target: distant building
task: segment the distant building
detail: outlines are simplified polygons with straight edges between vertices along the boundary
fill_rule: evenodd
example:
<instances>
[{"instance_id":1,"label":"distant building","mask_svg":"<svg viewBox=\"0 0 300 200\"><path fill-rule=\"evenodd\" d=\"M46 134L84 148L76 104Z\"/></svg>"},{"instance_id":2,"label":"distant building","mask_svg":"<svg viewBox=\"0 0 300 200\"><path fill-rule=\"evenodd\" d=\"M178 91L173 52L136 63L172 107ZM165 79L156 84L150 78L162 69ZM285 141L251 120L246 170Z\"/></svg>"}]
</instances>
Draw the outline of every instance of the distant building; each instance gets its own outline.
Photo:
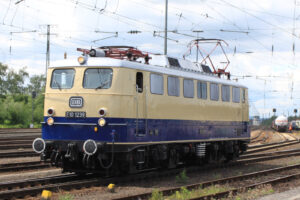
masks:
<instances>
[{"instance_id":1,"label":"distant building","mask_svg":"<svg viewBox=\"0 0 300 200\"><path fill-rule=\"evenodd\" d=\"M261 123L260 117L258 116L254 116L252 121L252 125L255 126L259 126Z\"/></svg>"}]
</instances>

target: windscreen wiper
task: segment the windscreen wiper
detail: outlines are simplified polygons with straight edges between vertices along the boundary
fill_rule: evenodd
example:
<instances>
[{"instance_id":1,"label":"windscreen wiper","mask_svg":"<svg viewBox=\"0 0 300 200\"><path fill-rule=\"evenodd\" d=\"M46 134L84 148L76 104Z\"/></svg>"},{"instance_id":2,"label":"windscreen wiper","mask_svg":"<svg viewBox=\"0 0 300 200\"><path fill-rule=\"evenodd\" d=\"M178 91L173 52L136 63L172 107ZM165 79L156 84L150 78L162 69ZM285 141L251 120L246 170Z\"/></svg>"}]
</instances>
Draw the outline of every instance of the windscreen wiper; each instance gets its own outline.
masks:
<instances>
[{"instance_id":1,"label":"windscreen wiper","mask_svg":"<svg viewBox=\"0 0 300 200\"><path fill-rule=\"evenodd\" d=\"M59 83L54 79L54 82L59 89L60 91L61 89L61 87Z\"/></svg>"},{"instance_id":2,"label":"windscreen wiper","mask_svg":"<svg viewBox=\"0 0 300 200\"><path fill-rule=\"evenodd\" d=\"M98 90L96 89L101 89L110 81L105 81L107 82L104 82L94 89Z\"/></svg>"}]
</instances>

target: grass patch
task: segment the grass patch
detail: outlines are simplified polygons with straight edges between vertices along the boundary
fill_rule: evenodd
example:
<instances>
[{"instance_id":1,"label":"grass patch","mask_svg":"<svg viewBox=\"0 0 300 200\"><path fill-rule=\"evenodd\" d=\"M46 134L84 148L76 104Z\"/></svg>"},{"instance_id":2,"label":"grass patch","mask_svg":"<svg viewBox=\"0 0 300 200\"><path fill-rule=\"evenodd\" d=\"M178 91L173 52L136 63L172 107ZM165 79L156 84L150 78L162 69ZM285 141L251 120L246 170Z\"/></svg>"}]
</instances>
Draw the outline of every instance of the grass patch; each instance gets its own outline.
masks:
<instances>
[{"instance_id":1,"label":"grass patch","mask_svg":"<svg viewBox=\"0 0 300 200\"><path fill-rule=\"evenodd\" d=\"M60 200L73 200L74 198L74 196L70 194L65 194L61 195L57 198Z\"/></svg>"},{"instance_id":2,"label":"grass patch","mask_svg":"<svg viewBox=\"0 0 300 200\"><path fill-rule=\"evenodd\" d=\"M176 176L176 182L179 183L186 183L187 182L189 178L186 174L186 169L184 169L180 174Z\"/></svg>"},{"instance_id":3,"label":"grass patch","mask_svg":"<svg viewBox=\"0 0 300 200\"><path fill-rule=\"evenodd\" d=\"M157 189L156 189L152 191L152 194L150 200L164 200L164 196L163 196L162 192L161 192Z\"/></svg>"},{"instance_id":4,"label":"grass patch","mask_svg":"<svg viewBox=\"0 0 300 200\"><path fill-rule=\"evenodd\" d=\"M206 188L201 188L201 186L197 189L193 190L189 190L185 187L181 187L181 189L170 196L164 197L162 193L157 190L154 190L150 199L151 200L187 200L193 198L204 196L221 192L231 189L229 186L225 185L222 186L218 185L214 185Z\"/></svg>"}]
</instances>

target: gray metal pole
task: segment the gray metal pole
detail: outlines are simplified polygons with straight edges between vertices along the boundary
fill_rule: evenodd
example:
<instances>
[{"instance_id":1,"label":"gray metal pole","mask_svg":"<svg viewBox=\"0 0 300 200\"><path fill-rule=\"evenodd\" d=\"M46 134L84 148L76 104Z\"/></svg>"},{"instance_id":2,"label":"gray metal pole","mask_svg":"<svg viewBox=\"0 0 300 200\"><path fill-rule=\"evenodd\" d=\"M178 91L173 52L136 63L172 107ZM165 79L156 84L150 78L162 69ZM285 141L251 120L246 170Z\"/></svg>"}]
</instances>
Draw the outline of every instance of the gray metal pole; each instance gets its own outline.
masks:
<instances>
[{"instance_id":1,"label":"gray metal pole","mask_svg":"<svg viewBox=\"0 0 300 200\"><path fill-rule=\"evenodd\" d=\"M164 45L164 55L167 55L167 32L168 28L167 27L168 13L168 0L166 0L165 3L165 30Z\"/></svg>"},{"instance_id":2,"label":"gray metal pole","mask_svg":"<svg viewBox=\"0 0 300 200\"><path fill-rule=\"evenodd\" d=\"M49 66L50 60L50 25L47 25L47 44L46 59L46 73L47 75L47 70Z\"/></svg>"},{"instance_id":3,"label":"gray metal pole","mask_svg":"<svg viewBox=\"0 0 300 200\"><path fill-rule=\"evenodd\" d=\"M198 45L199 45L198 39L199 35L199 32L197 32L197 48L196 61L198 64L198 55L199 49Z\"/></svg>"}]
</instances>

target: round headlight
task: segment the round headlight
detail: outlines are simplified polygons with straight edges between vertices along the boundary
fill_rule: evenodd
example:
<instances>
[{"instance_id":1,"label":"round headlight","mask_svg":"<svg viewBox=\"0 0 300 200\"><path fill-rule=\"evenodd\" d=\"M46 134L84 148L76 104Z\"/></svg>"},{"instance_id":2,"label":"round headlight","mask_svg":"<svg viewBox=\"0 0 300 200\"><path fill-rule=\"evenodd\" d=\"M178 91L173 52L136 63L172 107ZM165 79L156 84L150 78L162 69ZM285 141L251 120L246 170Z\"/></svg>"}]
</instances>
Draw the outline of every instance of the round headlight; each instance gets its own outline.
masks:
<instances>
[{"instance_id":1,"label":"round headlight","mask_svg":"<svg viewBox=\"0 0 300 200\"><path fill-rule=\"evenodd\" d=\"M50 108L47 110L48 117L49 116L53 116L54 114L54 109Z\"/></svg>"},{"instance_id":2,"label":"round headlight","mask_svg":"<svg viewBox=\"0 0 300 200\"><path fill-rule=\"evenodd\" d=\"M81 64L82 65L86 63L87 59L85 58L87 57L81 56L79 57L77 58L79 59L77 59L80 65Z\"/></svg>"},{"instance_id":3,"label":"round headlight","mask_svg":"<svg viewBox=\"0 0 300 200\"><path fill-rule=\"evenodd\" d=\"M47 120L47 124L50 126L54 124L54 119L51 117L50 116Z\"/></svg>"},{"instance_id":4,"label":"round headlight","mask_svg":"<svg viewBox=\"0 0 300 200\"><path fill-rule=\"evenodd\" d=\"M104 125L105 127L106 122L107 121L103 118L100 118L98 121L99 126L103 127Z\"/></svg>"},{"instance_id":5,"label":"round headlight","mask_svg":"<svg viewBox=\"0 0 300 200\"><path fill-rule=\"evenodd\" d=\"M99 113L100 117L104 117L105 116L107 112L105 108L101 108L99 111Z\"/></svg>"}]
</instances>

